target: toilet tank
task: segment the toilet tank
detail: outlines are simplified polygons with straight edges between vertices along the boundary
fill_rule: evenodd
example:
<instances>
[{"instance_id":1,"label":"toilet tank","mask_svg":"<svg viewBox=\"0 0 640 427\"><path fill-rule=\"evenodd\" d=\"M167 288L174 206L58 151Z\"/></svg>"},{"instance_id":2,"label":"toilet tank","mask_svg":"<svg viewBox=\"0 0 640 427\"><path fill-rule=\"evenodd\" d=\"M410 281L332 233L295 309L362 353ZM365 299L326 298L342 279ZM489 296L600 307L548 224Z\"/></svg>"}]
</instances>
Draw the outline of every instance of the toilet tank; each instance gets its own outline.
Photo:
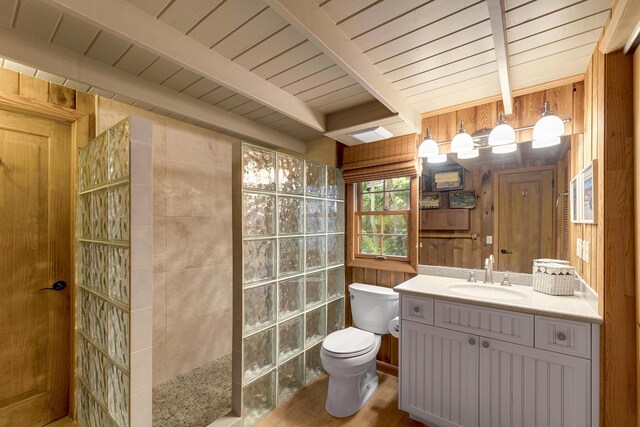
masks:
<instances>
[{"instance_id":1,"label":"toilet tank","mask_svg":"<svg viewBox=\"0 0 640 427\"><path fill-rule=\"evenodd\" d=\"M399 304L399 294L395 292L390 288L358 283L349 285L353 323L357 328L378 334L388 334L388 324L394 317L398 316Z\"/></svg>"}]
</instances>

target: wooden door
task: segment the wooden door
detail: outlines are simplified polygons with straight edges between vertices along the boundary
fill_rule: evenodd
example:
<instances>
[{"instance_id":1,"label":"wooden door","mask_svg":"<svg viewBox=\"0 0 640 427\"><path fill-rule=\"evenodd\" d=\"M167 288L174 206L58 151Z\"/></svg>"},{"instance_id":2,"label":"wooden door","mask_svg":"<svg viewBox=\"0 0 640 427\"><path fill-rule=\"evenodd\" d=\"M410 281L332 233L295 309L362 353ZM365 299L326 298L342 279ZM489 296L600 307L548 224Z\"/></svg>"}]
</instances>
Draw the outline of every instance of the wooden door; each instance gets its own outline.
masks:
<instances>
[{"instance_id":1,"label":"wooden door","mask_svg":"<svg viewBox=\"0 0 640 427\"><path fill-rule=\"evenodd\" d=\"M497 234L494 248L497 270L527 273L531 273L533 260L539 258L552 258L554 254L554 173L552 169L538 169L496 173L497 185L497 205L496 226Z\"/></svg>"},{"instance_id":2,"label":"wooden door","mask_svg":"<svg viewBox=\"0 0 640 427\"><path fill-rule=\"evenodd\" d=\"M401 361L400 378L401 388L400 405L402 409L427 421L444 427L477 426L478 408L478 337L471 335L403 320L401 327Z\"/></svg>"},{"instance_id":3,"label":"wooden door","mask_svg":"<svg viewBox=\"0 0 640 427\"><path fill-rule=\"evenodd\" d=\"M479 387L479 427L586 427L591 425L589 405L590 397L590 364L589 360L490 339L481 338L479 370L480 374Z\"/></svg>"},{"instance_id":4,"label":"wooden door","mask_svg":"<svg viewBox=\"0 0 640 427\"><path fill-rule=\"evenodd\" d=\"M68 287L60 291L42 290L61 280L71 284L71 203L72 179L70 126L0 110L0 255L0 426L42 426L68 414L70 363L70 291Z\"/></svg>"}]
</instances>

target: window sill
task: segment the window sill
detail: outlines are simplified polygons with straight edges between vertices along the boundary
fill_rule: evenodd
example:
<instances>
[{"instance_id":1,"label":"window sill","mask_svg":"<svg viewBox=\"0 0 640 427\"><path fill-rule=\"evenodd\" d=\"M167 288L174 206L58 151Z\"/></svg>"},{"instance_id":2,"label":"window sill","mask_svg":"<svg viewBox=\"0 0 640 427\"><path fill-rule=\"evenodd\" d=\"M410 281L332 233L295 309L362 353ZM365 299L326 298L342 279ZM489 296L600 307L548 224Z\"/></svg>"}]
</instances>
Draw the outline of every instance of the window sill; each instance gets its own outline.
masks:
<instances>
[{"instance_id":1,"label":"window sill","mask_svg":"<svg viewBox=\"0 0 640 427\"><path fill-rule=\"evenodd\" d=\"M380 270L400 272L414 274L418 274L417 268L411 265L409 261L380 260L374 259L356 258L348 261L347 264L348 267L364 268Z\"/></svg>"}]
</instances>

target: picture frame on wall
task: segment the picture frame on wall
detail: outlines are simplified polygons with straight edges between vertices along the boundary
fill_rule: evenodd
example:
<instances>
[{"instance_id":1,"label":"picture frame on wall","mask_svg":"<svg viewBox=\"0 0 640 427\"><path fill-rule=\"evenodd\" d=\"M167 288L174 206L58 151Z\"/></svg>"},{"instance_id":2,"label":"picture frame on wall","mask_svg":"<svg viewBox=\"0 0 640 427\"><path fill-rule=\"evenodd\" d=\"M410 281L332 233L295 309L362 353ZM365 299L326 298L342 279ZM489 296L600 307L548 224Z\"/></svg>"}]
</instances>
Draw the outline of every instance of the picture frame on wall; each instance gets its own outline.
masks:
<instances>
[{"instance_id":1,"label":"picture frame on wall","mask_svg":"<svg viewBox=\"0 0 640 427\"><path fill-rule=\"evenodd\" d=\"M420 201L420 209L440 209L440 193L436 192L423 192Z\"/></svg>"},{"instance_id":2,"label":"picture frame on wall","mask_svg":"<svg viewBox=\"0 0 640 427\"><path fill-rule=\"evenodd\" d=\"M475 208L477 199L476 194L474 190L462 190L458 191L451 191L449 194L449 207L455 209L471 209Z\"/></svg>"},{"instance_id":3,"label":"picture frame on wall","mask_svg":"<svg viewBox=\"0 0 640 427\"><path fill-rule=\"evenodd\" d=\"M580 216L581 222L591 224L597 224L597 160L594 160L581 171L580 176L581 186L580 191L581 195L580 206Z\"/></svg>"},{"instance_id":4,"label":"picture frame on wall","mask_svg":"<svg viewBox=\"0 0 640 427\"><path fill-rule=\"evenodd\" d=\"M580 213L581 214L580 204L581 192L580 186L581 180L581 174L578 174L571 179L569 189L569 193L570 221L573 223L581 223Z\"/></svg>"}]
</instances>

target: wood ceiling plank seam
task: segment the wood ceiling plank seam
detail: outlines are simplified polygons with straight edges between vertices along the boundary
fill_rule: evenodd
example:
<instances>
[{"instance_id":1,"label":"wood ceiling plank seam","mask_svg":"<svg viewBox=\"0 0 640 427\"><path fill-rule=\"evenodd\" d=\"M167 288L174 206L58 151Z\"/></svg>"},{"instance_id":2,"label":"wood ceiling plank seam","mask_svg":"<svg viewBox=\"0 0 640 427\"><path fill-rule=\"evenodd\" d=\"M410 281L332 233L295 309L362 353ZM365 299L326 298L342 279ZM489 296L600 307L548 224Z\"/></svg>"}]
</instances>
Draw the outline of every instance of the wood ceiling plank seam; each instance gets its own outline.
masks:
<instances>
[{"instance_id":1,"label":"wood ceiling plank seam","mask_svg":"<svg viewBox=\"0 0 640 427\"><path fill-rule=\"evenodd\" d=\"M209 12L205 14L190 27L184 34L188 36L189 35L203 22L207 19L227 1L228 0L222 0L213 7Z\"/></svg>"},{"instance_id":2,"label":"wood ceiling plank seam","mask_svg":"<svg viewBox=\"0 0 640 427\"><path fill-rule=\"evenodd\" d=\"M606 10L598 12L570 21L561 23L552 27L539 29L530 34L525 34L519 33L520 38L510 41L510 43L515 43L556 30L581 22L588 22L596 27L603 27L609 14L609 10ZM513 35L519 27L515 27L514 32L508 32L508 36Z\"/></svg>"},{"instance_id":3,"label":"wood ceiling plank seam","mask_svg":"<svg viewBox=\"0 0 640 427\"><path fill-rule=\"evenodd\" d=\"M341 68L335 65L327 68L304 79L299 81L297 85L293 84L282 88L291 91L296 96L300 96L304 94L317 89L323 86L348 76ZM306 87L302 85L306 82L309 82L308 78L315 78L318 82L313 82L312 86Z\"/></svg>"},{"instance_id":4,"label":"wood ceiling plank seam","mask_svg":"<svg viewBox=\"0 0 640 427\"><path fill-rule=\"evenodd\" d=\"M10 22L10 28L13 29L15 28L16 22L18 16L20 5L20 0L15 0L12 15Z\"/></svg>"},{"instance_id":5,"label":"wood ceiling plank seam","mask_svg":"<svg viewBox=\"0 0 640 427\"><path fill-rule=\"evenodd\" d=\"M337 22L359 10L361 10L368 5L378 0L376 0L337 0L338 1L326 2L327 6L323 5L318 5L323 11L326 14L335 22Z\"/></svg>"},{"instance_id":6,"label":"wood ceiling plank seam","mask_svg":"<svg viewBox=\"0 0 640 427\"><path fill-rule=\"evenodd\" d=\"M164 86L169 87L179 92L183 92L183 90L189 87L194 83L203 78L197 74L190 71L185 68L182 68L171 77L161 84Z\"/></svg>"},{"instance_id":7,"label":"wood ceiling plank seam","mask_svg":"<svg viewBox=\"0 0 640 427\"><path fill-rule=\"evenodd\" d=\"M561 40L580 34L595 30L601 31L605 19L608 12L601 12L600 14L592 15L589 17L580 19L564 25L559 26L549 30L540 32L534 35L515 41L509 43L509 50L510 54L515 54L523 52L527 50L553 42Z\"/></svg>"},{"instance_id":8,"label":"wood ceiling plank seam","mask_svg":"<svg viewBox=\"0 0 640 427\"><path fill-rule=\"evenodd\" d=\"M82 53L85 57L87 55L89 51L90 51L98 39L102 31L103 30L97 29L93 37L87 47Z\"/></svg>"},{"instance_id":9,"label":"wood ceiling plank seam","mask_svg":"<svg viewBox=\"0 0 640 427\"><path fill-rule=\"evenodd\" d=\"M181 92L181 93L191 88L196 84L200 82L205 78L201 76L201 77L196 80L187 86L180 90L178 91Z\"/></svg>"},{"instance_id":10,"label":"wood ceiling plank seam","mask_svg":"<svg viewBox=\"0 0 640 427\"><path fill-rule=\"evenodd\" d=\"M165 10L159 18L160 20L183 34L187 33L189 29L193 28L197 21L212 11L215 7L219 5L222 0L174 0L171 6Z\"/></svg>"},{"instance_id":11,"label":"wood ceiling plank seam","mask_svg":"<svg viewBox=\"0 0 640 427\"><path fill-rule=\"evenodd\" d=\"M571 37L559 40L555 42L539 46L510 56L511 65L516 65L529 62L538 59L555 54L559 54L572 51L574 49L578 49L586 45L591 45L600 39L601 30L597 29Z\"/></svg>"},{"instance_id":12,"label":"wood ceiling plank seam","mask_svg":"<svg viewBox=\"0 0 640 427\"><path fill-rule=\"evenodd\" d=\"M100 30L92 46L87 51L84 56L101 62L113 67L127 54L128 50L132 48L132 44L122 39L116 37L107 32Z\"/></svg>"},{"instance_id":13,"label":"wood ceiling plank seam","mask_svg":"<svg viewBox=\"0 0 640 427\"><path fill-rule=\"evenodd\" d=\"M163 80L160 84L163 85L169 80L178 74L180 71L185 70L183 67L178 67L178 69L170 75Z\"/></svg>"},{"instance_id":14,"label":"wood ceiling plank seam","mask_svg":"<svg viewBox=\"0 0 640 427\"><path fill-rule=\"evenodd\" d=\"M281 71L268 78L267 79L281 88L289 84L294 83L335 64L326 56L321 52L316 55L300 62ZM316 71L310 71L312 72L307 71L308 67Z\"/></svg>"},{"instance_id":15,"label":"wood ceiling plank seam","mask_svg":"<svg viewBox=\"0 0 640 427\"><path fill-rule=\"evenodd\" d=\"M548 15L584 2L584 0L553 0L555 1L540 2L540 1L524 5L508 13L506 17L507 28L510 28L541 16Z\"/></svg>"},{"instance_id":16,"label":"wood ceiling plank seam","mask_svg":"<svg viewBox=\"0 0 640 427\"><path fill-rule=\"evenodd\" d=\"M230 32L228 33L216 42L210 46L211 50L217 46L224 41L241 30L252 21L264 12L270 8L266 6L261 9L253 15L248 18L237 26Z\"/></svg>"},{"instance_id":17,"label":"wood ceiling plank seam","mask_svg":"<svg viewBox=\"0 0 640 427\"><path fill-rule=\"evenodd\" d=\"M345 17L341 19L336 22L336 25L339 26L354 17L364 12L369 9L370 9L383 2L383 0L375 0L375 1L371 3L359 10L354 12L348 16Z\"/></svg>"},{"instance_id":18,"label":"wood ceiling plank seam","mask_svg":"<svg viewBox=\"0 0 640 427\"><path fill-rule=\"evenodd\" d=\"M321 105L316 105L316 108L321 111L328 114L332 113L359 105L363 103L369 102L373 100L377 100L375 97L365 90L364 90L358 94L349 96L345 98L334 101Z\"/></svg>"},{"instance_id":19,"label":"wood ceiling plank seam","mask_svg":"<svg viewBox=\"0 0 640 427\"><path fill-rule=\"evenodd\" d=\"M417 73L407 77L393 81L391 82L402 89L405 89L423 83L434 80L447 74L458 72L488 63L496 60L495 50L490 49L479 53L435 67L423 72ZM434 75L439 77L433 77ZM438 76L440 74L444 75Z\"/></svg>"},{"instance_id":20,"label":"wood ceiling plank seam","mask_svg":"<svg viewBox=\"0 0 640 427\"><path fill-rule=\"evenodd\" d=\"M239 115L245 116L243 115L248 114L257 110L263 107L262 105L252 100L247 100L249 101L241 105L230 110L229 111Z\"/></svg>"},{"instance_id":21,"label":"wood ceiling plank seam","mask_svg":"<svg viewBox=\"0 0 640 427\"><path fill-rule=\"evenodd\" d=\"M277 112L274 112L270 114L254 121L268 126L269 124L281 119L282 119L283 115Z\"/></svg>"},{"instance_id":22,"label":"wood ceiling plank seam","mask_svg":"<svg viewBox=\"0 0 640 427\"><path fill-rule=\"evenodd\" d=\"M440 51L430 52L427 57L423 57L406 64L401 65L393 69L383 72L384 75L388 77L390 81L396 82L405 78L411 77L430 70L485 52L493 48L493 41L491 35L481 37L471 41L467 41L453 47L449 47L445 50Z\"/></svg>"},{"instance_id":23,"label":"wood ceiling plank seam","mask_svg":"<svg viewBox=\"0 0 640 427\"><path fill-rule=\"evenodd\" d=\"M577 75L582 76L589 63L592 55L590 54L560 64L544 74L536 73L532 73L529 67L513 67L512 74L514 81L514 89L525 88L542 84L549 80L558 80Z\"/></svg>"},{"instance_id":24,"label":"wood ceiling plank seam","mask_svg":"<svg viewBox=\"0 0 640 427\"><path fill-rule=\"evenodd\" d=\"M265 39L259 44L248 50L241 55L235 58L234 62L253 72L254 70L294 49L308 41L302 35L289 25L282 30Z\"/></svg>"},{"instance_id":25,"label":"wood ceiling plank seam","mask_svg":"<svg viewBox=\"0 0 640 427\"><path fill-rule=\"evenodd\" d=\"M266 35L266 36L244 49L242 51L230 58L233 62L234 61L241 56L247 52L255 48L267 40L275 36L279 33L285 30L286 30L289 25L287 24Z\"/></svg>"},{"instance_id":26,"label":"wood ceiling plank seam","mask_svg":"<svg viewBox=\"0 0 640 427\"><path fill-rule=\"evenodd\" d=\"M161 58L158 56L153 60L136 75L139 76L140 76L146 71Z\"/></svg>"},{"instance_id":27,"label":"wood ceiling plank seam","mask_svg":"<svg viewBox=\"0 0 640 427\"><path fill-rule=\"evenodd\" d=\"M281 88L286 90L291 87L295 85L320 74L335 67L340 68L334 64L329 66L313 72L290 83L281 86ZM321 83L314 86L304 90L312 89L323 84L328 81L324 81ZM294 95L296 93L294 89L293 91ZM341 74L346 76L346 73Z\"/></svg>"},{"instance_id":28,"label":"wood ceiling plank seam","mask_svg":"<svg viewBox=\"0 0 640 427\"><path fill-rule=\"evenodd\" d=\"M412 32L390 41L379 44L376 48L367 50L366 54L374 64L396 57L402 54L428 45L428 44L450 35L488 20L488 11L486 3L482 2L472 6L473 10L468 8L463 10L460 14L450 14L457 17L450 19L440 19L419 30Z\"/></svg>"},{"instance_id":29,"label":"wood ceiling plank seam","mask_svg":"<svg viewBox=\"0 0 640 427\"><path fill-rule=\"evenodd\" d=\"M447 91L443 93L439 93L435 96L418 100L416 99L416 106L425 112L441 109L461 104L469 99L468 94L469 90L474 90L474 97L481 98L499 97L501 93L497 76L490 76L491 84L474 82L471 87L469 87L465 90L453 92Z\"/></svg>"},{"instance_id":30,"label":"wood ceiling plank seam","mask_svg":"<svg viewBox=\"0 0 640 427\"><path fill-rule=\"evenodd\" d=\"M538 0L505 0L504 7L505 5L505 12L509 12L523 6L524 5L537 1Z\"/></svg>"},{"instance_id":31,"label":"wood ceiling plank seam","mask_svg":"<svg viewBox=\"0 0 640 427\"><path fill-rule=\"evenodd\" d=\"M354 83L336 90L324 94L308 101L312 105L324 105L328 103L327 99L331 99L333 103L334 102L343 98L348 98L354 95L365 91L356 81Z\"/></svg>"},{"instance_id":32,"label":"wood ceiling plank seam","mask_svg":"<svg viewBox=\"0 0 640 427\"><path fill-rule=\"evenodd\" d=\"M52 43L59 29L63 19L64 15L63 13L60 13L57 21L49 38L48 42L51 43Z\"/></svg>"},{"instance_id":33,"label":"wood ceiling plank seam","mask_svg":"<svg viewBox=\"0 0 640 427\"><path fill-rule=\"evenodd\" d=\"M609 11L610 8L608 4L609 0L586 0L581 3L546 15L540 16L512 27L507 28L508 41L515 41L525 37L582 19L605 11Z\"/></svg>"},{"instance_id":34,"label":"wood ceiling plank seam","mask_svg":"<svg viewBox=\"0 0 640 427\"><path fill-rule=\"evenodd\" d=\"M307 91L297 97L307 102L310 102L322 97L329 95L335 92L339 91L357 84L349 75L345 75L320 86L313 90Z\"/></svg>"},{"instance_id":35,"label":"wood ceiling plank seam","mask_svg":"<svg viewBox=\"0 0 640 427\"><path fill-rule=\"evenodd\" d=\"M547 55L535 58L521 62L514 62L513 67L526 65L537 61L544 60L548 60L553 68L553 64L558 62L562 62L562 60L570 60L578 58L588 54L590 49L594 46L597 41L595 41L571 48L566 49L562 51ZM554 57L560 60L560 61L553 62ZM539 72L544 71L539 68L538 69ZM576 74L573 73L569 75Z\"/></svg>"},{"instance_id":36,"label":"wood ceiling plank seam","mask_svg":"<svg viewBox=\"0 0 640 427\"><path fill-rule=\"evenodd\" d=\"M273 110L272 110L267 107L262 106L262 107L249 113L243 114L242 116L250 120L256 120L266 116L270 114L272 114Z\"/></svg>"},{"instance_id":37,"label":"wood ceiling plank seam","mask_svg":"<svg viewBox=\"0 0 640 427\"><path fill-rule=\"evenodd\" d=\"M156 18L160 11L166 7L166 4L171 0L126 0L131 4L141 10L155 18Z\"/></svg>"},{"instance_id":38,"label":"wood ceiling plank seam","mask_svg":"<svg viewBox=\"0 0 640 427\"><path fill-rule=\"evenodd\" d=\"M15 24L15 29L43 40L48 41L52 33L60 18L61 11L47 4L42 4L36 1L21 1Z\"/></svg>"},{"instance_id":39,"label":"wood ceiling plank seam","mask_svg":"<svg viewBox=\"0 0 640 427\"><path fill-rule=\"evenodd\" d=\"M400 91L409 98L418 94L432 90L431 88L444 86L448 86L460 81L468 80L468 78L476 77L488 74L491 74L497 70L497 65L495 61L485 64L445 76L434 80L418 84Z\"/></svg>"},{"instance_id":40,"label":"wood ceiling plank seam","mask_svg":"<svg viewBox=\"0 0 640 427\"><path fill-rule=\"evenodd\" d=\"M296 122L287 117L285 117L268 124L269 127L280 130L283 127Z\"/></svg>"},{"instance_id":41,"label":"wood ceiling plank seam","mask_svg":"<svg viewBox=\"0 0 640 427\"><path fill-rule=\"evenodd\" d=\"M341 25L341 29L353 40L357 39L378 28L391 23L396 20L408 15L415 13L420 9L436 0L420 0L397 2L388 0L382 3L381 7L376 7L375 10L369 10L370 13L362 13L358 14L359 20L363 22L360 26L358 22L350 22L348 26L342 25L342 22L336 25Z\"/></svg>"},{"instance_id":42,"label":"wood ceiling plank seam","mask_svg":"<svg viewBox=\"0 0 640 427\"><path fill-rule=\"evenodd\" d=\"M133 44L130 44L115 61L112 65L112 67L114 67L118 65L121 60L122 60L133 47Z\"/></svg>"},{"instance_id":43,"label":"wood ceiling plank seam","mask_svg":"<svg viewBox=\"0 0 640 427\"><path fill-rule=\"evenodd\" d=\"M84 54L92 44L99 29L98 28L68 14L61 14L61 20L52 37L51 42L61 46Z\"/></svg>"},{"instance_id":44,"label":"wood ceiling plank seam","mask_svg":"<svg viewBox=\"0 0 640 427\"><path fill-rule=\"evenodd\" d=\"M449 50L473 43L480 37L480 39L488 39L493 47L493 43L489 19L487 19L478 23L456 32L451 33L427 44L428 50L426 48L427 57L418 56L422 50L422 46L402 54L396 55L391 60L384 60L375 64L382 72L391 72L412 64L427 60L438 55L446 55ZM453 39L457 42L451 43ZM459 46L456 44L460 42Z\"/></svg>"},{"instance_id":45,"label":"wood ceiling plank seam","mask_svg":"<svg viewBox=\"0 0 640 427\"><path fill-rule=\"evenodd\" d=\"M454 21L461 21L460 17L465 18L462 23L455 22L456 28L462 28L489 18L484 0L469 4L469 0L438 0L439 4L430 3L436 9L423 18L416 16L408 15L393 22L394 26L388 25L379 27L352 41L366 54L378 50L383 46L391 44L403 46L403 51L410 50L406 45L413 47L424 44L423 40L429 36L434 26L440 23L441 28L443 21L449 21L453 16L458 15ZM451 22L447 22L447 34L451 33L454 29Z\"/></svg>"},{"instance_id":46,"label":"wood ceiling plank seam","mask_svg":"<svg viewBox=\"0 0 640 427\"><path fill-rule=\"evenodd\" d=\"M167 3L155 16L156 19L160 19L164 14L175 2L175 0L169 0Z\"/></svg>"},{"instance_id":47,"label":"wood ceiling plank seam","mask_svg":"<svg viewBox=\"0 0 640 427\"><path fill-rule=\"evenodd\" d=\"M229 111L243 104L250 99L238 94L232 96L215 104L216 106L225 110Z\"/></svg>"},{"instance_id":48,"label":"wood ceiling plank seam","mask_svg":"<svg viewBox=\"0 0 640 427\"><path fill-rule=\"evenodd\" d=\"M114 67L121 69L137 76L150 66L153 62L160 57L134 44L131 47L118 62Z\"/></svg>"}]
</instances>

